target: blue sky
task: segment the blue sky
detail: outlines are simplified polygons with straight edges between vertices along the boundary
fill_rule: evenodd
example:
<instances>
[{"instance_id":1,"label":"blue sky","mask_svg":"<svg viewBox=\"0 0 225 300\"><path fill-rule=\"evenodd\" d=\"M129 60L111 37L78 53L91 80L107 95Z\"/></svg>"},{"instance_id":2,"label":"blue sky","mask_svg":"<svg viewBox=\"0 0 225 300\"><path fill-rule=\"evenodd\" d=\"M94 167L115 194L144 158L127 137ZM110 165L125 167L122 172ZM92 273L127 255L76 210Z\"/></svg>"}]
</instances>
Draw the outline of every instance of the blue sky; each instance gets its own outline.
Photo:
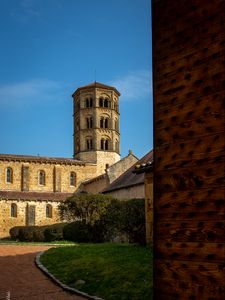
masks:
<instances>
[{"instance_id":1,"label":"blue sky","mask_svg":"<svg viewBox=\"0 0 225 300\"><path fill-rule=\"evenodd\" d=\"M127 155L129 149L133 150L134 154L141 157L152 148L152 100L151 77L151 31L150 0L0 0L0 118L1 122L0 133L0 153L23 154L58 157L73 157L73 138L72 101L71 94L80 86L96 81L115 86L121 92L120 105L121 157Z\"/></svg>"}]
</instances>

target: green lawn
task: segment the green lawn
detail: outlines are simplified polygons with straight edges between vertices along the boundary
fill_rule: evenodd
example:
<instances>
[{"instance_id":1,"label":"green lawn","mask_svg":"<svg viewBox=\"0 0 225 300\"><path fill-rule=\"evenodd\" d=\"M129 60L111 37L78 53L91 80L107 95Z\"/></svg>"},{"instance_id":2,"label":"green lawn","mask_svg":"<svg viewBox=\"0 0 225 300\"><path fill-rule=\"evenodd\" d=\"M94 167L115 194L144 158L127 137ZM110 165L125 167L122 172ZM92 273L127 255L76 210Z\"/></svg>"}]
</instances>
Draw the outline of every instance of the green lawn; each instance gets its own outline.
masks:
<instances>
[{"instance_id":1,"label":"green lawn","mask_svg":"<svg viewBox=\"0 0 225 300\"><path fill-rule=\"evenodd\" d=\"M95 296L101 297L107 300L119 300L152 300L152 251L150 248L133 245L121 244L110 244L80 244L76 246L59 248L52 248L45 252L41 257L41 261L48 269L52 273L62 282L70 286L79 290Z\"/></svg>"}]
</instances>

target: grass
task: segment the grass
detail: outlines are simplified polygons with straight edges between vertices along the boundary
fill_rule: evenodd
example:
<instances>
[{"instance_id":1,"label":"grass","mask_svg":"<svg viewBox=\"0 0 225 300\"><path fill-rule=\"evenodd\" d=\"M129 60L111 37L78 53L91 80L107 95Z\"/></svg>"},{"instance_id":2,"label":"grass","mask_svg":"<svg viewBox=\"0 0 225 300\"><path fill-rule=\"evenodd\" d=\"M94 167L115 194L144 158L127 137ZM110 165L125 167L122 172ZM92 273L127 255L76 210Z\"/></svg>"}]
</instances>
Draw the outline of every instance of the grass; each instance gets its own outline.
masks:
<instances>
[{"instance_id":1,"label":"grass","mask_svg":"<svg viewBox=\"0 0 225 300\"><path fill-rule=\"evenodd\" d=\"M89 294L103 298L107 300L129 300L152 300L152 251L150 248L133 245L121 244L80 244L74 247L52 248L45 252L41 257L41 261L46 268L62 282L72 287Z\"/></svg>"}]
</instances>

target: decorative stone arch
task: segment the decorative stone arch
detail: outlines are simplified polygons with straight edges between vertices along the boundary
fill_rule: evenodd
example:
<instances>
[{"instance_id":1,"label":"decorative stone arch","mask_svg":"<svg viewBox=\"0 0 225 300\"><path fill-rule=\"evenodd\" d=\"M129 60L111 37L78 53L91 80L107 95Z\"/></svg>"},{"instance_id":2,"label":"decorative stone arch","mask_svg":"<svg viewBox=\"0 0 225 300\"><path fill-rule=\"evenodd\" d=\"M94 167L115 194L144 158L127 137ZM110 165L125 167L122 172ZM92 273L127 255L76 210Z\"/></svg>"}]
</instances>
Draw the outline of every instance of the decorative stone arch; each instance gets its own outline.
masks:
<instances>
[{"instance_id":1,"label":"decorative stone arch","mask_svg":"<svg viewBox=\"0 0 225 300\"><path fill-rule=\"evenodd\" d=\"M93 128L93 116L90 114L89 113L86 117L86 128L91 129L89 128Z\"/></svg>"},{"instance_id":2,"label":"decorative stone arch","mask_svg":"<svg viewBox=\"0 0 225 300\"><path fill-rule=\"evenodd\" d=\"M111 108L111 102L110 95L106 94L107 93L102 93L99 97L99 107L110 108Z\"/></svg>"},{"instance_id":3,"label":"decorative stone arch","mask_svg":"<svg viewBox=\"0 0 225 300\"><path fill-rule=\"evenodd\" d=\"M111 140L109 136L104 135L104 136L101 137L100 142L100 149L102 150L107 150L105 151L110 150L111 150Z\"/></svg>"},{"instance_id":4,"label":"decorative stone arch","mask_svg":"<svg viewBox=\"0 0 225 300\"><path fill-rule=\"evenodd\" d=\"M92 108L94 103L93 99L93 95L91 94L86 94L88 95L84 95L83 98L83 107L86 108Z\"/></svg>"},{"instance_id":5,"label":"decorative stone arch","mask_svg":"<svg viewBox=\"0 0 225 300\"><path fill-rule=\"evenodd\" d=\"M102 114L100 115L99 124L100 128L110 128L110 116L107 114Z\"/></svg>"},{"instance_id":6,"label":"decorative stone arch","mask_svg":"<svg viewBox=\"0 0 225 300\"><path fill-rule=\"evenodd\" d=\"M87 136L85 137L86 145L86 150L92 150L93 148L93 137L91 136Z\"/></svg>"}]
</instances>

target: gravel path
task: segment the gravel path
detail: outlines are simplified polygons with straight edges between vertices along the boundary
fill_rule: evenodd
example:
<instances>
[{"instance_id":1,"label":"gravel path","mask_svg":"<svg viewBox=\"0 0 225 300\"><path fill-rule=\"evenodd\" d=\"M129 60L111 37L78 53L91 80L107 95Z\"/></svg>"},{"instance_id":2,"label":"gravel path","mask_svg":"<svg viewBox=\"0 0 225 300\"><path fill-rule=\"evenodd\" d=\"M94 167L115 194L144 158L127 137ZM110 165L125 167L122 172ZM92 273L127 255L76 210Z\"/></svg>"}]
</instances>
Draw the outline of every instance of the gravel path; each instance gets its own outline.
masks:
<instances>
[{"instance_id":1,"label":"gravel path","mask_svg":"<svg viewBox=\"0 0 225 300\"><path fill-rule=\"evenodd\" d=\"M34 260L38 252L46 250L50 248L50 246L38 246L16 245L0 245L0 300L6 299L9 300L65 300L86 300L86 298L68 293L64 291L41 272L35 265Z\"/></svg>"}]
</instances>

